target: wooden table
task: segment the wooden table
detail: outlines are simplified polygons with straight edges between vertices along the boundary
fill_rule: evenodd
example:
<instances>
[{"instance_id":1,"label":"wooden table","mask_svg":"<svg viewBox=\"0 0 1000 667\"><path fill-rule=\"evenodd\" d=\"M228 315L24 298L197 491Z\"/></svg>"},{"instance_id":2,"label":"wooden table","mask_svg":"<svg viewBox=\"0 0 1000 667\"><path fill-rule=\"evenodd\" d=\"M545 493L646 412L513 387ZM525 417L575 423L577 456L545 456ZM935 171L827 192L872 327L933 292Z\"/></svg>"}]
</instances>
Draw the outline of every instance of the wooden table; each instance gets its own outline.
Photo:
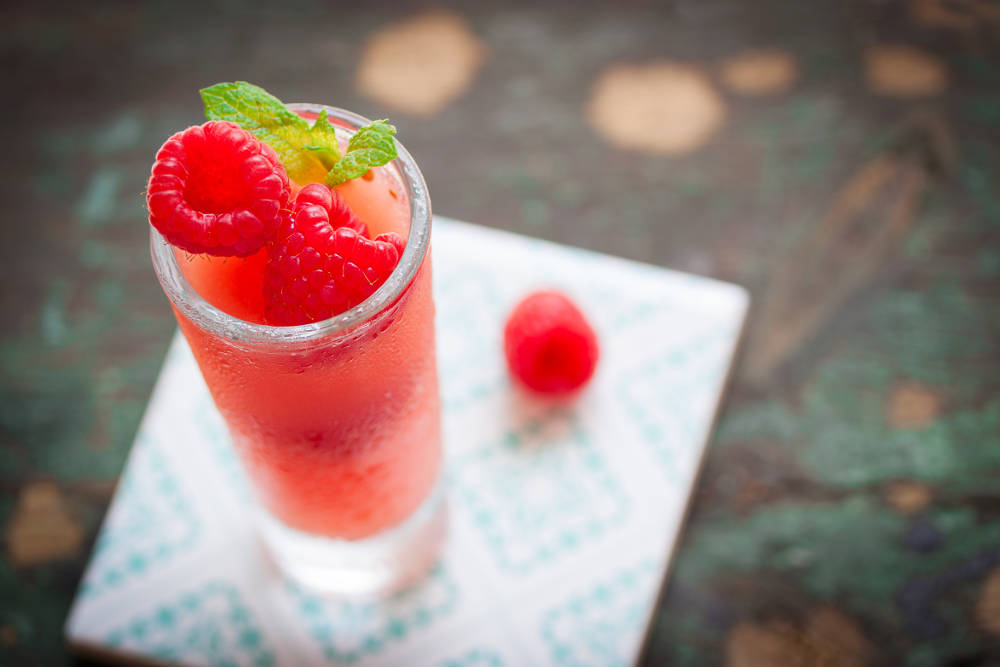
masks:
<instances>
[{"instance_id":1,"label":"wooden table","mask_svg":"<svg viewBox=\"0 0 1000 667\"><path fill-rule=\"evenodd\" d=\"M152 154L170 132L201 121L197 88L222 80L250 79L289 101L322 101L393 120L427 176L436 210L452 216L744 284L755 294L750 330L646 653L649 664L845 664L982 665L1000 662L1000 36L1000 7L986 0L797 3L689 2L608 4L472 3L435 14L407 2L392 16L380 5L325 10L321 3L229 11L204 2L185 11L127 3L50 8L37 3L0 9L5 89L2 117L2 322L0 326L0 521L5 539L0 565L0 664L49 664L67 659L61 625L175 325L149 264L142 194ZM412 57L401 63L390 46L403 43Z\"/></svg>"}]
</instances>

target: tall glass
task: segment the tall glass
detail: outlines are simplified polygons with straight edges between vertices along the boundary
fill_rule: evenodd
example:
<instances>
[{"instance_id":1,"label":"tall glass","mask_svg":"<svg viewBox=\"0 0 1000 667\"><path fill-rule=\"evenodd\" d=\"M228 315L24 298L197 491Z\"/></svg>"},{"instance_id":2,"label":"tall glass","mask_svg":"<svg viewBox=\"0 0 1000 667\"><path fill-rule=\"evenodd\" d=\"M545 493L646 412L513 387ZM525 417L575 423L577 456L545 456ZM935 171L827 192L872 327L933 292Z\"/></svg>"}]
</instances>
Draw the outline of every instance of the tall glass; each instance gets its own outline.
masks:
<instances>
[{"instance_id":1,"label":"tall glass","mask_svg":"<svg viewBox=\"0 0 1000 667\"><path fill-rule=\"evenodd\" d=\"M409 202L410 224L406 247L394 272L370 298L347 312L321 322L277 328L244 321L215 308L192 288L179 263L179 255L154 229L150 237L154 268L228 429L236 452L259 498L261 534L280 568L291 578L308 587L334 593L361 594L392 590L420 576L433 562L443 537L445 521L441 474L440 408L437 379L429 246L431 227L430 201L422 175L409 153L399 144L399 157L385 167ZM332 122L345 127L345 137L370 121L343 109L301 104L288 106L309 117L325 109Z\"/></svg>"}]
</instances>

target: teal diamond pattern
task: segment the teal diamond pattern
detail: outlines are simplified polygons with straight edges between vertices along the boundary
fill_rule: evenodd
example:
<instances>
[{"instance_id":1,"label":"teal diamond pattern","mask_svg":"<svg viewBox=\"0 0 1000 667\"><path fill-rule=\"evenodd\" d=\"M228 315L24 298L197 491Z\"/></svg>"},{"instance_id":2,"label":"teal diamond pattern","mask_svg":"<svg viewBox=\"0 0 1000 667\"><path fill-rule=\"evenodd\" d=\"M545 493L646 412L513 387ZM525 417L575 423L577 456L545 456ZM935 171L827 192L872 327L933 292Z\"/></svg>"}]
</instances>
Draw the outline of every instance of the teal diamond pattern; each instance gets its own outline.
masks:
<instances>
[{"instance_id":1,"label":"teal diamond pattern","mask_svg":"<svg viewBox=\"0 0 1000 667\"><path fill-rule=\"evenodd\" d=\"M598 665L611 667L630 664L635 640L641 635L645 612L649 609L650 597L654 591L656 568L652 562L644 562L603 581L584 594L574 597L544 615L541 627L542 637L549 650L553 664L565 667L580 667Z\"/></svg>"},{"instance_id":2,"label":"teal diamond pattern","mask_svg":"<svg viewBox=\"0 0 1000 667\"><path fill-rule=\"evenodd\" d=\"M459 589L440 564L419 587L402 592L379 604L371 601L334 600L310 594L301 589L289 586L295 602L298 614L308 628L311 636L319 645L325 660L337 663L355 663L361 658L379 653L388 645L423 631L434 622L448 615L456 606Z\"/></svg>"},{"instance_id":3,"label":"teal diamond pattern","mask_svg":"<svg viewBox=\"0 0 1000 667\"><path fill-rule=\"evenodd\" d=\"M623 298L621 286L596 283L582 286L594 301L601 304L600 310L588 310L586 313L598 329L602 339L612 336L620 336L632 328L644 326L649 320L673 312L670 302L635 298ZM655 335L655 331L649 332Z\"/></svg>"},{"instance_id":4,"label":"teal diamond pattern","mask_svg":"<svg viewBox=\"0 0 1000 667\"><path fill-rule=\"evenodd\" d=\"M624 518L628 504L627 496L609 471L599 449L572 414L552 412L543 417L531 420L471 453L455 457L449 476L459 510L467 513L501 568L517 574L525 574L536 567L553 561L576 550L617 524Z\"/></svg>"},{"instance_id":5,"label":"teal diamond pattern","mask_svg":"<svg viewBox=\"0 0 1000 667\"><path fill-rule=\"evenodd\" d=\"M438 310L436 331L443 407L447 412L456 412L491 395L503 387L507 381L503 364L484 363L485 359L494 358L501 345L500 338L502 325L501 298L492 280L471 264L435 277L435 300Z\"/></svg>"},{"instance_id":6,"label":"teal diamond pattern","mask_svg":"<svg viewBox=\"0 0 1000 667\"><path fill-rule=\"evenodd\" d=\"M210 453L216 460L231 488L241 499L250 501L252 495L249 483L233 448L231 440L221 416L216 410L209 396L205 395L205 400L198 402L194 415L194 419L204 440L209 446Z\"/></svg>"},{"instance_id":7,"label":"teal diamond pattern","mask_svg":"<svg viewBox=\"0 0 1000 667\"><path fill-rule=\"evenodd\" d=\"M505 663L500 656L496 653L487 649L477 648L467 652L456 658L447 660L439 664L439 667L505 667Z\"/></svg>"},{"instance_id":8,"label":"teal diamond pattern","mask_svg":"<svg viewBox=\"0 0 1000 667\"><path fill-rule=\"evenodd\" d=\"M215 667L268 667L275 664L274 654L267 645L263 631L234 587L220 582L213 582L198 591L186 594L171 604L163 604L108 635L107 643L122 650L141 653L167 663L203 664Z\"/></svg>"},{"instance_id":9,"label":"teal diamond pattern","mask_svg":"<svg viewBox=\"0 0 1000 667\"><path fill-rule=\"evenodd\" d=\"M191 504L179 487L176 476L148 436L144 434L137 441L132 461L116 495L116 500L97 541L91 567L81 587L81 594L91 596L120 585L128 579L142 575L160 564L193 547L200 536L200 524Z\"/></svg>"},{"instance_id":10,"label":"teal diamond pattern","mask_svg":"<svg viewBox=\"0 0 1000 667\"><path fill-rule=\"evenodd\" d=\"M697 414L696 406L712 402L714 382L718 380L728 358L727 347L731 342L729 329L716 325L707 331L691 338L682 344L665 350L653 359L622 373L619 380L617 393L628 415L637 428L645 445L649 447L665 471L674 478L678 472L674 458L674 446L676 442L687 443L695 436L695 430L708 415Z\"/></svg>"}]
</instances>

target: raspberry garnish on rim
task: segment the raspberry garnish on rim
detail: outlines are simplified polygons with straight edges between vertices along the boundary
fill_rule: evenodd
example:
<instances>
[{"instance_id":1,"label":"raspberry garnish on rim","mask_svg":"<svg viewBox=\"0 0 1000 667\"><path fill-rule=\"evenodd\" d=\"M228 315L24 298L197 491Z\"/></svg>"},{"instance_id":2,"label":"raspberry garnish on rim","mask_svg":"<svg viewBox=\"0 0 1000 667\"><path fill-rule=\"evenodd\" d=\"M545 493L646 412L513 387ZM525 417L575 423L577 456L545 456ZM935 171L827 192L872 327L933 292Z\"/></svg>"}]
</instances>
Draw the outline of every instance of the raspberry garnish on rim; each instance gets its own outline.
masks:
<instances>
[{"instance_id":1,"label":"raspberry garnish on rim","mask_svg":"<svg viewBox=\"0 0 1000 667\"><path fill-rule=\"evenodd\" d=\"M312 216L317 221L322 220L337 228L346 226L352 229L362 237L371 238L367 225L357 217L349 207L341 194L322 184L314 183L305 186L298 194L293 205L294 212L298 213L308 206L317 206L324 210L312 210Z\"/></svg>"},{"instance_id":2,"label":"raspberry garnish on rim","mask_svg":"<svg viewBox=\"0 0 1000 667\"><path fill-rule=\"evenodd\" d=\"M147 203L150 223L172 244L186 251L221 256L246 256L258 251L272 238L277 227L280 212L287 204L290 194L288 178L275 151L248 132L229 122L210 121L200 126L193 126L170 137L157 153L147 191Z\"/></svg>"},{"instance_id":3,"label":"raspberry garnish on rim","mask_svg":"<svg viewBox=\"0 0 1000 667\"><path fill-rule=\"evenodd\" d=\"M405 245L401 237L394 233L380 234L374 241L367 238L367 228L351 213L338 193L320 183L305 187L296 199L292 212L287 214L269 251L264 284L264 296L268 305L267 322L273 325L295 325L322 320L346 311L368 298L390 275L398 262Z\"/></svg>"}]
</instances>

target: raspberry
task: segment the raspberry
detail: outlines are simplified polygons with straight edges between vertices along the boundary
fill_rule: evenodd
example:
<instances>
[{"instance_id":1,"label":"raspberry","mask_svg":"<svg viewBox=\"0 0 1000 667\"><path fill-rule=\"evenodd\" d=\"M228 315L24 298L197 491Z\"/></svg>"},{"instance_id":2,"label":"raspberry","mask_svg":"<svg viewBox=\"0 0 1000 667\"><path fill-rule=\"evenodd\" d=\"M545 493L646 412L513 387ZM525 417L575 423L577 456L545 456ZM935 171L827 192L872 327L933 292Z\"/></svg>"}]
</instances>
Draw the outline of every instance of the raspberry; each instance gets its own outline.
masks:
<instances>
[{"instance_id":1,"label":"raspberry","mask_svg":"<svg viewBox=\"0 0 1000 667\"><path fill-rule=\"evenodd\" d=\"M391 232L379 235L374 241L367 238L367 227L350 211L340 194L321 184L305 186L297 197L292 211L285 214L275 242L270 248L265 272L264 295L267 304L266 319L270 325L297 325L326 319L352 308L368 298L390 275L398 262L405 244L399 235Z\"/></svg>"},{"instance_id":2,"label":"raspberry","mask_svg":"<svg viewBox=\"0 0 1000 667\"><path fill-rule=\"evenodd\" d=\"M505 354L509 368L514 377L530 389L540 393L556 396L568 394L583 386L593 374L599 353L596 335L578 308L564 294L554 291L539 291L529 295L517 305L507 320L504 331Z\"/></svg>"},{"instance_id":3,"label":"raspberry","mask_svg":"<svg viewBox=\"0 0 1000 667\"><path fill-rule=\"evenodd\" d=\"M293 208L296 213L309 204L318 205L326 209L329 223L336 228L343 226L350 227L363 237L371 238L366 224L358 218L348 206L341 193L321 183L312 183L303 187L295 198Z\"/></svg>"},{"instance_id":4,"label":"raspberry","mask_svg":"<svg viewBox=\"0 0 1000 667\"><path fill-rule=\"evenodd\" d=\"M147 190L147 203L150 223L172 244L186 251L221 256L247 256L257 251L272 239L278 225L280 211L286 207L290 194L288 177L275 151L248 132L230 122L210 121L200 126L193 126L170 137L157 153Z\"/></svg>"}]
</instances>

